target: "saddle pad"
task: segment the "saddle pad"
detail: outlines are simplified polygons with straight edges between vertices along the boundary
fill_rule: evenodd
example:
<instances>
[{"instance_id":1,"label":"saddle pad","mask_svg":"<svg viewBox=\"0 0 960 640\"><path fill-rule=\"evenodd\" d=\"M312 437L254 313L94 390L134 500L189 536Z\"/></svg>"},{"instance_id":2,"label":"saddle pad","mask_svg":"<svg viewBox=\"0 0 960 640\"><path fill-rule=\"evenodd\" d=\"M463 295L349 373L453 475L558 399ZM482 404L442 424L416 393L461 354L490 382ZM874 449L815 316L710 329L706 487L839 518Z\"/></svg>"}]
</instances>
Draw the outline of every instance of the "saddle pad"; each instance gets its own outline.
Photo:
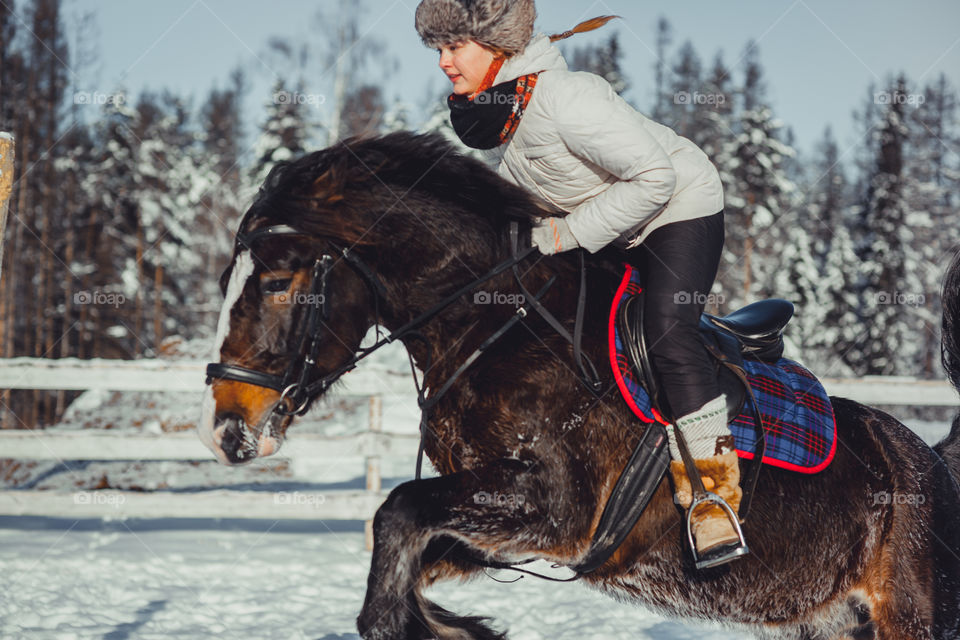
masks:
<instances>
[{"instance_id":1,"label":"saddle pad","mask_svg":"<svg viewBox=\"0 0 960 640\"><path fill-rule=\"evenodd\" d=\"M796 362L783 358L774 364L744 358L744 367L758 404L766 432L766 450L762 461L767 464L802 473L813 474L825 469L832 460L836 450L836 430L834 413L827 392L813 374ZM622 300L641 292L638 274L630 265L626 265L626 271L612 303L609 319L609 356L614 376L622 395L634 414L643 421L667 423L652 404L648 395L633 373L616 325L617 311ZM751 398L748 394L743 411L730 425L739 457L754 459L757 434Z\"/></svg>"}]
</instances>

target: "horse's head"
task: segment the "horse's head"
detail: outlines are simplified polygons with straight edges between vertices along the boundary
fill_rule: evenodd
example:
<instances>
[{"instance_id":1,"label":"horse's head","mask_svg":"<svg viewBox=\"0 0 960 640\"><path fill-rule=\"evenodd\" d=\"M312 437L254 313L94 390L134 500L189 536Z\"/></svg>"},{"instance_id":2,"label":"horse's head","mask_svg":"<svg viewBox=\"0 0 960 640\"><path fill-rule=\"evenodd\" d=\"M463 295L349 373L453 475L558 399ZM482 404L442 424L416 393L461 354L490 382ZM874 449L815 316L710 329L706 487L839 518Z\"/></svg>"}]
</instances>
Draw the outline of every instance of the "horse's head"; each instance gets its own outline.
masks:
<instances>
[{"instance_id":1,"label":"horse's head","mask_svg":"<svg viewBox=\"0 0 960 640\"><path fill-rule=\"evenodd\" d=\"M364 141L349 141L274 168L241 223L232 262L219 282L225 298L217 330L215 362L208 367L208 382L200 430L203 441L224 463L237 464L277 452L294 415L299 415L353 364L364 335L377 322L391 329L432 304L438 295L470 280L502 256L504 219L529 218L537 209L520 189L506 183L478 162L455 154L443 138L402 133Z\"/></svg>"},{"instance_id":2,"label":"horse's head","mask_svg":"<svg viewBox=\"0 0 960 640\"><path fill-rule=\"evenodd\" d=\"M277 452L294 415L300 415L342 374L374 321L379 280L341 243L277 221L268 211L275 203L266 190L243 219L232 262L219 279L224 301L218 324L214 357L220 361L210 364L200 426L200 437L224 464L240 464Z\"/></svg>"}]
</instances>

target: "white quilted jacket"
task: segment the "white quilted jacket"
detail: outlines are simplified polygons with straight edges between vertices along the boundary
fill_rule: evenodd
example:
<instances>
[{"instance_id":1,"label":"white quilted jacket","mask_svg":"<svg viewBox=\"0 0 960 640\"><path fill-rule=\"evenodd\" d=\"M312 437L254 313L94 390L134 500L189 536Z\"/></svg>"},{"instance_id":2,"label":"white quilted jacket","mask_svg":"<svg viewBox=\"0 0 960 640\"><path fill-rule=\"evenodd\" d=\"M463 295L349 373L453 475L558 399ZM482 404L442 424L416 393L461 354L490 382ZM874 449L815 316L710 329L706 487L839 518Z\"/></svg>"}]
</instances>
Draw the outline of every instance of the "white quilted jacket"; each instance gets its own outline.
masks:
<instances>
[{"instance_id":1,"label":"white quilted jacket","mask_svg":"<svg viewBox=\"0 0 960 640\"><path fill-rule=\"evenodd\" d=\"M498 84L529 73L541 72L529 103L510 142L485 153L489 162L499 162L498 171L503 177L568 212L566 219L579 245L594 253L611 242L628 248L638 245L654 230L668 223L712 215L723 209L723 191L718 172L707 156L694 143L639 113L614 92L607 81L593 73L569 71L560 51L541 33L532 40L523 52L505 61L493 84Z\"/></svg>"}]
</instances>

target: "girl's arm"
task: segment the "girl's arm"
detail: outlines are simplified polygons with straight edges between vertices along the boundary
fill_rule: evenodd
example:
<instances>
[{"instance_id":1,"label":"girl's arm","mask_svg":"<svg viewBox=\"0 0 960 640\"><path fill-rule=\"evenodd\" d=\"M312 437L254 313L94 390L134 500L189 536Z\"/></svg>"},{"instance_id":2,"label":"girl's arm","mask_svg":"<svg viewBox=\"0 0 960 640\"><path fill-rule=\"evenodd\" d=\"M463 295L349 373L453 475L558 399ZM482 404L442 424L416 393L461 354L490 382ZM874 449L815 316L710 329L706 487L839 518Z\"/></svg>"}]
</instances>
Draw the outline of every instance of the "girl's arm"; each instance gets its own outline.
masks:
<instances>
[{"instance_id":1,"label":"girl's arm","mask_svg":"<svg viewBox=\"0 0 960 640\"><path fill-rule=\"evenodd\" d=\"M581 246L592 252L596 252L625 232L653 218L672 197L676 183L676 174L669 156L643 124L642 116L614 92L605 80L592 74L577 73L571 78L554 78L558 81L546 95L549 101L544 105L556 124L560 137L572 153L604 169L620 179L605 191L585 201L565 217L570 229Z\"/></svg>"}]
</instances>

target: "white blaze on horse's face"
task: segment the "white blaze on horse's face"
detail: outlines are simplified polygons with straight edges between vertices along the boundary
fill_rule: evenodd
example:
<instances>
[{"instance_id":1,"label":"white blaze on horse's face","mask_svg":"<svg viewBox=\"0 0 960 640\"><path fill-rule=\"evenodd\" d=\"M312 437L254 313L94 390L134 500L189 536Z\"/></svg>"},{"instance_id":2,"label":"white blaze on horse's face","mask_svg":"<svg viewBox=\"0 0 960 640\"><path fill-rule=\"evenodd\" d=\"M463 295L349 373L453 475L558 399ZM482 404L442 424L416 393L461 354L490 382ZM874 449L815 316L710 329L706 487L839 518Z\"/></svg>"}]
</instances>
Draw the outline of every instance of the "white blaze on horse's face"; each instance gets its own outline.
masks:
<instances>
[{"instance_id":1,"label":"white blaze on horse's face","mask_svg":"<svg viewBox=\"0 0 960 640\"><path fill-rule=\"evenodd\" d=\"M251 252L247 250L240 253L234 263L218 323L213 356L215 361L221 360L221 350L229 334L231 317L235 306L254 271L254 264ZM217 424L217 403L215 398L213 385L208 385L205 389L200 422L198 429L200 438L204 443L218 458L222 463L231 464L222 446L224 432L227 426ZM275 438L264 432L257 440L257 456L264 456L272 454L279 448L280 444Z\"/></svg>"}]
</instances>

